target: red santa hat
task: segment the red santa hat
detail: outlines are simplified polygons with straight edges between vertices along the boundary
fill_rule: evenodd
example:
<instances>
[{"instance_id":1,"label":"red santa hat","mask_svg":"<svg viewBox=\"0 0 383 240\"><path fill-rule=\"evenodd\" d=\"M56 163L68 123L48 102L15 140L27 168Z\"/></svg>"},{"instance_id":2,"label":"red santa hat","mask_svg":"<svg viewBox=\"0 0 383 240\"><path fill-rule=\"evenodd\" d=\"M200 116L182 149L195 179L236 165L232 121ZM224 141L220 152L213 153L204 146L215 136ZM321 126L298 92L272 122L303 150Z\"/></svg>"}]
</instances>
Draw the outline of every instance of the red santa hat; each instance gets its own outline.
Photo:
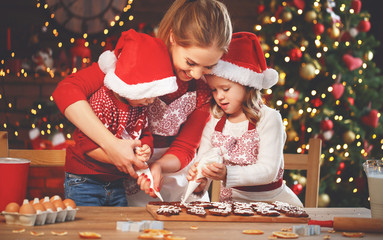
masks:
<instances>
[{"instance_id":1,"label":"red santa hat","mask_svg":"<svg viewBox=\"0 0 383 240\"><path fill-rule=\"evenodd\" d=\"M266 89L270 88L277 83L279 76L277 71L267 67L265 57L258 39L256 35L248 32L239 32L233 34L229 48L228 53L223 56L212 70L212 74L241 84L242 85L258 89Z\"/></svg>"},{"instance_id":2,"label":"red santa hat","mask_svg":"<svg viewBox=\"0 0 383 240\"><path fill-rule=\"evenodd\" d=\"M135 100L160 96L170 93L175 92L178 88L174 74L168 50L165 44L160 39L152 37L143 33L138 33L134 30L123 32L116 45L114 52L110 51L106 51L101 54L98 61L100 69L105 73L104 84L110 89L122 97Z\"/></svg>"}]
</instances>

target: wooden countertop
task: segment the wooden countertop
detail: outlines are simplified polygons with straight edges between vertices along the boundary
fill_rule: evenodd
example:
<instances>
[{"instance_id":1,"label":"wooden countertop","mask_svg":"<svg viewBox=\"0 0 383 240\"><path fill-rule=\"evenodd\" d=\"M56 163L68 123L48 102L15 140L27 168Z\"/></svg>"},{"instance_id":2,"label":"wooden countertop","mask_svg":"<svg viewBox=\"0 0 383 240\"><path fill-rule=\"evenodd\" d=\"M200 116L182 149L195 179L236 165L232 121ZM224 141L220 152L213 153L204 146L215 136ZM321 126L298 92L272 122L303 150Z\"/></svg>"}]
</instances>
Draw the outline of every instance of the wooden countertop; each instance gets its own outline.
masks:
<instances>
[{"instance_id":1,"label":"wooden countertop","mask_svg":"<svg viewBox=\"0 0 383 240\"><path fill-rule=\"evenodd\" d=\"M0 215L0 239L57 239L61 240L66 239L80 239L78 232L89 231L100 233L103 239L111 239L115 240L122 239L136 239L140 233L136 232L123 232L116 229L116 221L128 221L155 220L144 207L79 207L75 220L67 222L51 224L47 224L40 226L24 226L5 223L4 216ZM271 236L273 231L279 231L283 228L287 228L303 223L271 223L231 222L198 222L176 221L164 221L164 228L171 231L177 236L182 236L188 239L245 239L266 239ZM306 210L312 220L331 220L335 217L358 217L371 218L370 210L365 208L306 208ZM300 236L299 239L323 239L324 235L329 235L331 240L338 239L348 239L342 236L340 232L331 233L327 232L332 228L321 228L321 235L309 236ZM246 229L259 229L264 231L264 235L246 235L241 232ZM363 239L383 239L383 234L373 233L366 233ZM67 236L53 236L50 231L68 231ZM44 236L32 236L29 231L44 232ZM12 230L23 228L27 231L20 233L13 233ZM199 228L194 230L189 227L196 226Z\"/></svg>"}]
</instances>

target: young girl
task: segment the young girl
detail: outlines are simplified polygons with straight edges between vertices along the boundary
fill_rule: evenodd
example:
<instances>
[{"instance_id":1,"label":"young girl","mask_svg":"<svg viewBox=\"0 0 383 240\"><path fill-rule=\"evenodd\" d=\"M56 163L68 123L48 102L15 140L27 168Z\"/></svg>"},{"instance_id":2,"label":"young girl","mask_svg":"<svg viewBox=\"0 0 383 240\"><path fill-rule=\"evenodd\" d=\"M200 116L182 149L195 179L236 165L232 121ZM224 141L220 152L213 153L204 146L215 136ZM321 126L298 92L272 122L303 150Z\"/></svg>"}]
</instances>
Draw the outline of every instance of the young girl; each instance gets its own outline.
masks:
<instances>
[{"instance_id":1,"label":"young girl","mask_svg":"<svg viewBox=\"0 0 383 240\"><path fill-rule=\"evenodd\" d=\"M150 167L153 176L155 190L160 191L161 180L163 183L161 194L165 201L179 201L187 182L186 173L178 173L176 178L172 176L178 171L183 170L193 159L201 138L203 129L209 118L209 101L211 97L210 90L204 81L200 79L203 74L209 73L227 49L231 39L232 31L231 22L226 7L217 0L176 0L167 12L160 24L157 36L165 42L170 53L173 66L173 70L177 77L178 90L174 93L161 97L153 103L149 109L149 121L154 140L154 153L151 162L155 161ZM117 168L134 177L138 177L131 165L137 165L142 168L131 150L132 143L125 140L118 139L107 130L92 111L86 99L103 85L104 74L96 63L90 67L73 74L60 82L53 94L56 103L64 115L105 151L109 159ZM157 196L149 188L149 183L144 177L140 177L138 181L143 191L128 199L129 206L142 206ZM163 177L164 172L168 175Z\"/></svg>"},{"instance_id":2,"label":"young girl","mask_svg":"<svg viewBox=\"0 0 383 240\"><path fill-rule=\"evenodd\" d=\"M155 97L170 93L177 90L176 78L173 73L172 67L167 48L161 40L147 35L130 30L122 33L114 51L104 51L98 60L98 64L105 74L104 82L106 86L102 87L90 97L89 102L93 111L110 132L120 139L127 139L132 142L131 151L135 151L138 159L144 162L150 158L153 146L153 139L148 126L147 106L154 101ZM73 135L76 145L67 149L65 167L65 196L74 200L78 206L127 206L125 189L122 183L123 179L127 177L125 173L118 170L108 158L104 151L77 128ZM129 185L130 192L139 191L138 185L134 182Z\"/></svg>"},{"instance_id":3,"label":"young girl","mask_svg":"<svg viewBox=\"0 0 383 240\"><path fill-rule=\"evenodd\" d=\"M264 105L261 98L260 90L272 87L278 81L278 73L272 69L267 69L266 62L259 42L256 36L251 33L242 32L233 34L232 41L229 47L229 51L213 69L211 75L206 75L207 82L213 93L214 101L212 101L212 117L204 129L198 156L202 156L215 148L220 149L223 154L223 164L215 163L202 169L202 175L208 178L221 181L220 201L239 201L243 202L260 201L273 201L278 200L302 207L302 204L296 195L284 184L282 179L284 170L283 151L286 136L280 113ZM198 192L206 188L207 182L205 178L194 192ZM192 180L197 172L194 165L189 172L188 180Z\"/></svg>"}]
</instances>

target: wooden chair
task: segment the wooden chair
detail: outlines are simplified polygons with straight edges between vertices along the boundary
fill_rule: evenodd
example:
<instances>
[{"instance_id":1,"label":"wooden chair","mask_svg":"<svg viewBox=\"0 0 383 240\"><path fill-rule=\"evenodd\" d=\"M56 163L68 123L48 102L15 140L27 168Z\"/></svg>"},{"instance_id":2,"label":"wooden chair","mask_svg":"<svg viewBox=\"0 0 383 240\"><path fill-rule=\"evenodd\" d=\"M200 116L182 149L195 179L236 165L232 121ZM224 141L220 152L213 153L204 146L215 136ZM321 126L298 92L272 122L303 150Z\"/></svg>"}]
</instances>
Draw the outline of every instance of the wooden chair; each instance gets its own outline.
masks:
<instances>
[{"instance_id":1,"label":"wooden chair","mask_svg":"<svg viewBox=\"0 0 383 240\"><path fill-rule=\"evenodd\" d=\"M8 144L8 133L4 131L0 131L0 157L4 157L19 158L27 159L31 161L30 164L31 167L50 167L65 166L65 158L66 150L38 150L26 149L28 150L22 149L9 149Z\"/></svg>"},{"instance_id":2,"label":"wooden chair","mask_svg":"<svg viewBox=\"0 0 383 240\"><path fill-rule=\"evenodd\" d=\"M309 149L308 154L284 154L284 166L285 170L306 170L306 189L304 207L318 207L319 182L320 174L320 168L321 146L322 142L321 139L313 138L309 140ZM212 185L211 196L211 201L219 201L220 185L220 181L213 181Z\"/></svg>"}]
</instances>

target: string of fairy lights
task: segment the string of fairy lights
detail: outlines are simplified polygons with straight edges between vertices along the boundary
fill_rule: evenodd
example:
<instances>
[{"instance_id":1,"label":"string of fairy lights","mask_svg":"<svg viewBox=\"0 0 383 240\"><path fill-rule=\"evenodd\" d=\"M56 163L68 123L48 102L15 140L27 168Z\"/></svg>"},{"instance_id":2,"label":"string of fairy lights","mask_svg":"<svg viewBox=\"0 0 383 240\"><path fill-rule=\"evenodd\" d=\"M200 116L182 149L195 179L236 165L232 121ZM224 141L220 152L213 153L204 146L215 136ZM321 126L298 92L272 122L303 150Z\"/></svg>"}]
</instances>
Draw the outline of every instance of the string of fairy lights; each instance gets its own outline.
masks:
<instances>
[{"instance_id":1,"label":"string of fairy lights","mask_svg":"<svg viewBox=\"0 0 383 240\"><path fill-rule=\"evenodd\" d=\"M109 26L102 31L105 37L104 40L110 33L110 28L123 27L127 21L134 21L134 17L131 13L126 19L121 17L122 14L126 14L132 8L133 0L128 0L126 5L123 9L122 13L114 15L114 20L109 22ZM49 30L49 26L53 26L52 22L55 18L55 16L52 12L50 15L50 19L45 22L42 28L45 31L50 31L54 37L58 39L58 43L57 44L58 48L62 48L66 45L71 46L75 43L76 37L69 35L69 43L65 43L59 36L63 36L62 35L57 28L53 27ZM39 0L37 0L36 8L41 8L47 11L50 6L46 3L42 4ZM86 40L84 44L85 47L89 47L91 43L88 39L89 35L87 32L82 33L82 38ZM105 47L107 41L103 40L98 43L98 39L94 38L92 43L95 45L98 44L102 47ZM82 60L86 63L90 64L90 58L85 58ZM77 70L75 67L71 72L76 72ZM66 33L65 38L68 38L68 33ZM54 75L52 72L51 74L53 77Z\"/></svg>"},{"instance_id":2,"label":"string of fairy lights","mask_svg":"<svg viewBox=\"0 0 383 240\"><path fill-rule=\"evenodd\" d=\"M298 118L302 118L304 114L311 118L317 117L320 109L313 107L309 104L313 98L319 97L322 101L332 94L334 90L333 86L329 86L326 92L320 92L316 89L308 90L303 98L306 105L297 110ZM310 63L301 63L301 69L310 68L310 76L305 80L311 80L321 72L320 65L315 63L328 52L329 47L322 42L322 36L317 34L313 44L315 44L317 52L312 55L317 59ZM265 56L268 60L274 54L279 53L282 47L281 42L289 38L295 33L303 30L294 24L291 28L283 32L276 36L272 46L261 46L266 49ZM334 161L337 155L349 160L350 154L348 150L349 144L345 143L329 147L321 156L323 162L325 158L330 162ZM328 35L334 39L332 46L333 49L337 49L343 43L345 48L351 46L351 41L345 41L343 42L339 41L340 28L342 28L341 21L333 22L333 28L328 30ZM255 32L261 33L264 25L271 24L283 24L284 20L283 16L279 18L275 16L266 16L262 20L262 24L256 24L254 27ZM368 155L361 135L357 132L355 135L356 145L359 149L361 155L367 157ZM367 87L361 76L368 67L368 63L364 62L358 72L359 76L354 76L354 84L359 84ZM274 104L280 108L287 109L291 107L295 102L290 103L284 99L277 99ZM339 11L343 13L348 10L350 14L356 14L353 8L348 8L344 3L339 6ZM309 145L303 142L296 150L297 153L303 153L309 149ZM307 49L308 42L304 40L298 48L304 54ZM334 82L339 78L339 74L335 73L326 72L325 75L330 77ZM350 121L349 119L345 119L342 115L334 114L333 121ZM313 8L319 11L322 6L320 0L316 0L313 4ZM286 130L291 125L289 118L284 118L283 123ZM285 82L286 76L286 72L280 71L280 82ZM366 60L370 61L374 58L371 50L366 55ZM292 60L290 56L286 53L283 59L286 64ZM313 128L307 125L305 131L309 134L313 132ZM356 41L358 48L365 43L360 39ZM343 103L339 99L335 101L335 106L342 106ZM293 94L297 91L293 88L290 88L286 91L290 94ZM304 14L303 9L296 9L296 14L300 15ZM310 22L314 25L318 24L318 20L313 17ZM355 181L354 177L349 177L345 180L351 183ZM273 89L269 89L264 92L268 95L273 94ZM340 176L335 179L336 184L343 181ZM353 36L357 34L354 29L349 29ZM293 140L299 143L300 137L296 136ZM380 149L383 149L383 138L380 141ZM374 132L371 138L376 140L377 136ZM344 162L340 162L340 169L344 168ZM352 191L354 193L358 192L356 186ZM345 81L341 82L344 87L347 85ZM284 8L288 4L284 2L282 4ZM306 12L307 15L314 14L311 12ZM342 171L338 171L336 175L340 175ZM378 113L378 118L381 118L381 113ZM353 89L348 88L351 94ZM287 21L291 20L291 15Z\"/></svg>"},{"instance_id":3,"label":"string of fairy lights","mask_svg":"<svg viewBox=\"0 0 383 240\"><path fill-rule=\"evenodd\" d=\"M68 32L62 33L54 24L55 16L53 13L49 13L50 6L44 1L37 0L36 4L36 8L46 11L48 18L41 27L42 32L50 33L54 39L57 39L57 46L59 49L72 47L78 37L78 35ZM91 44L96 45L98 44L101 48L105 47L107 38L111 33L111 29L122 28L129 22L134 20L134 15L130 12L133 4L133 0L127 0L127 3L122 12L115 15L113 20L109 22L107 27L102 32L104 38L100 42L97 38L89 39L90 34L86 32L82 33L81 37L86 40L84 44L85 47L90 47ZM27 69L22 68L17 72L12 72L10 68L7 67L6 61L11 61L17 58L16 51L10 50L10 60L0 59L1 68L0 71L0 77L12 76L28 78L29 77ZM46 122L42 125L38 126L34 123L31 124L31 129L38 128L42 136L51 134L58 130L63 130L66 124L62 123L54 124ZM20 121L18 121L12 126L8 119L7 114L5 114L5 121L0 125L16 137L20 136L18 128L20 125ZM28 110L30 114L35 116L46 111L43 104L40 103ZM15 106L10 99L9 101L5 95L5 90L3 95L0 92L0 101L7 101L6 105L8 109L8 112L12 112ZM48 76L53 79L56 77L57 72L56 72L48 67L46 70ZM82 61L88 64L90 63L90 58L83 58ZM67 133L65 138L70 139L72 138L71 133ZM71 69L72 74L78 70L75 67ZM53 98L51 95L48 100L53 103ZM38 73L34 73L34 77L38 77Z\"/></svg>"}]
</instances>

